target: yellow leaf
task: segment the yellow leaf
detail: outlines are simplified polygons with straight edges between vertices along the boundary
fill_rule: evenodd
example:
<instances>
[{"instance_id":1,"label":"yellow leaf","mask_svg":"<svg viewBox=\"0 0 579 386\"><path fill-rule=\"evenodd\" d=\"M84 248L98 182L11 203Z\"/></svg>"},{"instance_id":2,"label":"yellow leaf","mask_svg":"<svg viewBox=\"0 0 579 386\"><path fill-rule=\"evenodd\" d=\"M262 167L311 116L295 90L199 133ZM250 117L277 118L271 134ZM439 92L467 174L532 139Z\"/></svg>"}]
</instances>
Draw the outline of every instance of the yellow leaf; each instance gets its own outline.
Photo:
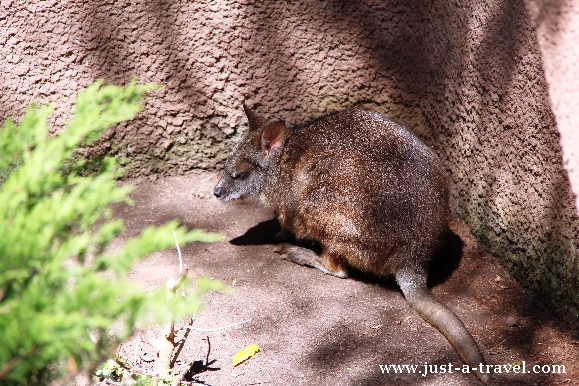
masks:
<instances>
[{"instance_id":1,"label":"yellow leaf","mask_svg":"<svg viewBox=\"0 0 579 386\"><path fill-rule=\"evenodd\" d=\"M256 344L252 344L237 352L233 358L232 363L232 367L234 367L247 360L253 356L253 355L259 351L259 346Z\"/></svg>"}]
</instances>

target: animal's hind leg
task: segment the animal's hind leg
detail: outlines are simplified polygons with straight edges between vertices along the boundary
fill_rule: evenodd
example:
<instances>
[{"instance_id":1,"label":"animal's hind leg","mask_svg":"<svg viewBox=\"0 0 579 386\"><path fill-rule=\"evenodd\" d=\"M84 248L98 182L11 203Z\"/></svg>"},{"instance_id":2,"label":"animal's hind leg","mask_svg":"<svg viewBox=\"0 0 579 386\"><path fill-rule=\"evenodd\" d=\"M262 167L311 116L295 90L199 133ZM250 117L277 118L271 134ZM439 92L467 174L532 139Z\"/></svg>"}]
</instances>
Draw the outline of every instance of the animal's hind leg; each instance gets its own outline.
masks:
<instances>
[{"instance_id":1,"label":"animal's hind leg","mask_svg":"<svg viewBox=\"0 0 579 386\"><path fill-rule=\"evenodd\" d=\"M274 250L279 253L281 258L294 262L301 265L313 267L318 269L325 273L342 278L346 278L348 274L346 264L342 259L331 256L328 252L323 252L320 256L310 249L286 243L283 243L276 246Z\"/></svg>"}]
</instances>

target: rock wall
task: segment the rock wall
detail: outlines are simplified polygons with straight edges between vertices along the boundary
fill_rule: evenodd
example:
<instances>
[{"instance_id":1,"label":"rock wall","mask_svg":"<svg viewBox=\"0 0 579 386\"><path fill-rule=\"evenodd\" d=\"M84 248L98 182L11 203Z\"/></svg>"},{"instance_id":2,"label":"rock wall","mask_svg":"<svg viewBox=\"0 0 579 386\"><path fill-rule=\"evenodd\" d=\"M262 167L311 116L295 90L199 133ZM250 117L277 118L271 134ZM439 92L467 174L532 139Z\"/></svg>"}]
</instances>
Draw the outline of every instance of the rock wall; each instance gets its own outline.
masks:
<instances>
[{"instance_id":1,"label":"rock wall","mask_svg":"<svg viewBox=\"0 0 579 386\"><path fill-rule=\"evenodd\" d=\"M176 174L198 169L219 168L239 133L247 127L240 104L245 100L268 118L300 123L324 113L352 106L372 108L410 128L432 146L444 161L453 180L453 209L468 222L474 235L503 263L515 278L544 295L568 320L579 325L579 262L577 250L579 223L572 190L563 161L561 140L544 71L541 55L551 55L547 45L539 43L551 30L541 30L541 10L553 10L552 3L538 4L532 0L438 0L319 0L272 2L252 0L194 1L164 0L132 1L3 1L0 6L0 119L21 115L28 103L57 101L52 123L54 132L59 132L68 116L75 93L98 78L121 85L133 78L165 85L164 89L152 93L146 102L146 110L131 122L111 129L92 151L131 157L126 169L130 175Z\"/></svg>"},{"instance_id":2,"label":"rock wall","mask_svg":"<svg viewBox=\"0 0 579 386\"><path fill-rule=\"evenodd\" d=\"M576 207L579 208L579 129L579 84L576 80L579 75L579 2L571 0L526 0L527 9L532 23L537 32L539 45L542 55L543 66L548 85L551 107L555 116L558 129L561 135L561 144L563 152L563 164L568 173L572 188L576 198Z\"/></svg>"}]
</instances>

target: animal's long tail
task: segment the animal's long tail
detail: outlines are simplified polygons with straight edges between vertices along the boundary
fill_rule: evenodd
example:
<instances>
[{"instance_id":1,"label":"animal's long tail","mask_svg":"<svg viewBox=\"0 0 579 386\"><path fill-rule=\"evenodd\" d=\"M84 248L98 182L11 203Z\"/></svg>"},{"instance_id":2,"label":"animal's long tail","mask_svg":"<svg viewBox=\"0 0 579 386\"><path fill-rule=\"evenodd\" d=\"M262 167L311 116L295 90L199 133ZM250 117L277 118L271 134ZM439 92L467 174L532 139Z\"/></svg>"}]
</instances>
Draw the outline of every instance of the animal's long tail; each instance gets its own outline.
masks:
<instances>
[{"instance_id":1,"label":"animal's long tail","mask_svg":"<svg viewBox=\"0 0 579 386\"><path fill-rule=\"evenodd\" d=\"M482 373L479 371L481 363L485 368L485 361L475 341L460 319L449 309L438 301L434 296L430 294L425 284L417 284L416 280L410 279L403 274L399 274L396 278L407 301L410 305L422 318L440 331L448 340L465 363L470 366L472 370L483 383L488 383L490 377L488 373Z\"/></svg>"}]
</instances>

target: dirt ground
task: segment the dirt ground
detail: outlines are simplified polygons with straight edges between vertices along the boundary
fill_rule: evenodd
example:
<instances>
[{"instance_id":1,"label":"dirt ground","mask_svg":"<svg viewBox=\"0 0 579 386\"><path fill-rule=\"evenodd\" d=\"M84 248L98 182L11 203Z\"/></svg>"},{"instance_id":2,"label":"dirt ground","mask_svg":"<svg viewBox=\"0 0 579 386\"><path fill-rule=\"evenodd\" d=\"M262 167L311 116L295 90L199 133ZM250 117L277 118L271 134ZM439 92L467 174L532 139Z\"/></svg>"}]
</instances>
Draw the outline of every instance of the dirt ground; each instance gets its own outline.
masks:
<instances>
[{"instance_id":1,"label":"dirt ground","mask_svg":"<svg viewBox=\"0 0 579 386\"><path fill-rule=\"evenodd\" d=\"M445 338L410 309L394 281L383 281L361 275L346 279L339 279L280 259L274 251L271 239L280 228L271 213L251 202L219 203L211 193L219 176L213 172L159 179L144 178L128 181L136 186L131 196L136 205L116 207L116 214L125 220L127 236L134 235L145 226L158 225L177 217L189 228L201 228L226 234L225 241L208 244L192 244L181 249L192 276L203 274L220 280L236 290L233 294L211 293L206 296L206 308L197 315L194 326L203 329L214 329L240 322L248 322L215 331L190 334L177 360L177 369L198 356L187 377L191 384L213 385L477 385L481 384L473 374L463 374L456 369L464 365ZM579 336L542 304L540 300L514 282L488 253L476 244L464 222L456 218L451 225L454 235L450 236L433 272L432 291L461 318L478 343L487 361L495 371L500 364L503 373L492 374L491 385L546 385L579 384ZM130 277L150 288L163 285L169 277L176 277L178 262L176 251L170 250L150 256L133 269ZM134 366L145 371L152 370L156 356L153 347L134 338L120 345L119 354ZM231 361L236 352L253 342L260 346L260 352L232 372ZM417 365L416 373L397 374L380 370L383 365ZM533 374L534 365L537 370L553 369L553 365L564 365L565 373ZM527 374L505 372L505 367L518 364L525 367ZM423 374L425 362L434 371L438 365L438 373ZM443 373L450 363L453 371Z\"/></svg>"}]
</instances>

